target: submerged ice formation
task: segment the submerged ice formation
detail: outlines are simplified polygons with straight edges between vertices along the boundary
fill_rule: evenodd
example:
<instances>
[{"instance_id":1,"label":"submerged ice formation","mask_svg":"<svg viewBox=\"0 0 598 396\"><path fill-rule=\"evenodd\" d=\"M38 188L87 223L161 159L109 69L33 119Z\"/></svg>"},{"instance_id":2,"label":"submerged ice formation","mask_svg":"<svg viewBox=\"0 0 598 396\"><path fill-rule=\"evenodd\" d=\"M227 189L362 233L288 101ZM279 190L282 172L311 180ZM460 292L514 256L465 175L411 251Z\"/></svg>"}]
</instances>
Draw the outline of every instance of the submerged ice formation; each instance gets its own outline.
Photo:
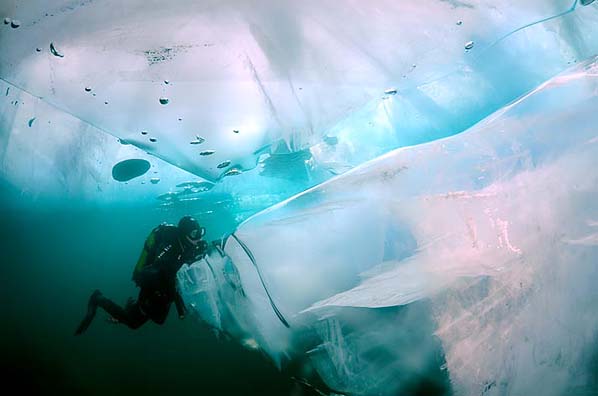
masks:
<instances>
[{"instance_id":1,"label":"submerged ice formation","mask_svg":"<svg viewBox=\"0 0 598 396\"><path fill-rule=\"evenodd\" d=\"M458 136L393 151L250 218L210 256L178 273L185 299L209 325L243 339L252 339L278 363L305 354L329 388L348 394L399 394L435 365L447 374L454 393L459 395L588 394L597 389L595 373L598 336L598 294L595 284L598 279L598 174L596 170L598 154L598 58L592 58L547 82Z\"/></svg>"}]
</instances>

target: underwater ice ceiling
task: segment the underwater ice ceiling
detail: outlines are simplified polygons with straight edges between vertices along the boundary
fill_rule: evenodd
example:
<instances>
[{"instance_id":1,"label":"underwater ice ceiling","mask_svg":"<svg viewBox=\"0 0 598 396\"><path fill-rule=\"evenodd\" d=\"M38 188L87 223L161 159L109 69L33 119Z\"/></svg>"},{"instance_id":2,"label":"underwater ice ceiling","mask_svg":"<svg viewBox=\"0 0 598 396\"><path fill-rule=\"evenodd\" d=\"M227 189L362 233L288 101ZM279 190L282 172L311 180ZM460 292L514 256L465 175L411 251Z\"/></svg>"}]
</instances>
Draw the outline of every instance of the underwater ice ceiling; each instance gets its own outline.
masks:
<instances>
[{"instance_id":1,"label":"underwater ice ceiling","mask_svg":"<svg viewBox=\"0 0 598 396\"><path fill-rule=\"evenodd\" d=\"M325 179L395 148L419 143L459 133L564 69L596 53L598 29L596 5L561 0L483 1L307 1L303 2L181 1L172 3L145 1L3 1L0 7L5 22L0 25L0 76L3 80L2 135L3 175L16 185L52 184L73 163L86 174L105 174L110 165L143 155L115 155L115 148L100 156L106 160L100 165L79 157L91 158L106 146L96 134L110 135L172 165L171 176L179 181L190 176L174 169L179 168L211 181L247 171L279 154L303 151L291 160L325 171ZM21 168L33 166L24 157L65 157L77 157L63 165L41 165L33 172L21 172ZM291 178L298 169L283 161L274 176ZM72 127L87 130L79 144L72 146ZM81 182L64 180L57 190ZM45 139L43 148L31 142Z\"/></svg>"},{"instance_id":2,"label":"underwater ice ceiling","mask_svg":"<svg viewBox=\"0 0 598 396\"><path fill-rule=\"evenodd\" d=\"M203 207L221 201L223 194L237 194L237 210L270 208L244 222L207 259L179 271L179 283L191 308L208 324L266 352L277 364L304 354L328 387L349 394L396 394L431 367L446 373L455 395L590 394L596 389L596 258L598 211L596 206L598 3L585 0L438 0L176 1L4 1L0 2L0 175L11 185L34 196L108 202L156 200L168 204L204 195ZM228 233L208 227L214 239ZM444 363L434 366L439 349ZM284 202L289 195L314 187Z\"/></svg>"}]
</instances>

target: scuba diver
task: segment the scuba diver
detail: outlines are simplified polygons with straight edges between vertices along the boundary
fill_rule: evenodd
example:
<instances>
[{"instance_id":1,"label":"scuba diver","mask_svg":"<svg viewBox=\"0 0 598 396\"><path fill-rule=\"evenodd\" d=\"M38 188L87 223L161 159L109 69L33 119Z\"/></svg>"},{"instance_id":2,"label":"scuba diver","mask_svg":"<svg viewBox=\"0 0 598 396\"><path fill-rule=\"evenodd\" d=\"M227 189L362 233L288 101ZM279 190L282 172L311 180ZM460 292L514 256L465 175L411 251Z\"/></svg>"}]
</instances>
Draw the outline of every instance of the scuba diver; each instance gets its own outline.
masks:
<instances>
[{"instance_id":1,"label":"scuba diver","mask_svg":"<svg viewBox=\"0 0 598 396\"><path fill-rule=\"evenodd\" d=\"M202 238L205 234L205 230L192 216L185 216L180 219L178 226L162 224L152 230L146 240L139 259L135 267L132 278L140 289L137 300L129 299L124 309L104 296L99 290L95 290L89 299L87 313L74 334L79 335L85 332L95 317L97 307L101 307L110 314L114 322L122 323L133 329L137 329L150 319L160 325L164 323L174 300L180 319L184 318L186 308L176 287L176 274L183 264L195 262L206 254L208 245Z\"/></svg>"}]
</instances>

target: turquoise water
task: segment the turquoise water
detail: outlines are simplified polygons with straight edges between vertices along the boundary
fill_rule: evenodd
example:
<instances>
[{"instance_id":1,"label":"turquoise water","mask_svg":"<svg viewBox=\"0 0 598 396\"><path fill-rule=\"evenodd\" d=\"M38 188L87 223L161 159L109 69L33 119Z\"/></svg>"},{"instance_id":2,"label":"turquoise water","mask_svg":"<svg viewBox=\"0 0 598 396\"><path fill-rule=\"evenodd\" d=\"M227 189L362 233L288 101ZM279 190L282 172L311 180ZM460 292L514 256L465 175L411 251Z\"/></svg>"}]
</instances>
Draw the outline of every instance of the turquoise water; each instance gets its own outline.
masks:
<instances>
[{"instance_id":1,"label":"turquoise water","mask_svg":"<svg viewBox=\"0 0 598 396\"><path fill-rule=\"evenodd\" d=\"M85 310L87 298L93 289L98 288L117 302L124 303L128 296L136 296L137 290L130 279L132 269L147 233L158 223L175 219L164 218L164 213L150 208L81 208L77 209L23 207L17 196L3 192L0 217L3 221L0 240L2 254L2 321L0 347L3 352L2 370L9 382L3 386L15 385L19 393L96 395L233 394L289 394L295 386L289 377L281 373L260 353L243 348L234 342L218 338L193 316L179 321L173 308L165 325L147 324L137 331L107 323L107 315L100 310L93 324L84 336L74 337L73 333Z\"/></svg>"}]
</instances>

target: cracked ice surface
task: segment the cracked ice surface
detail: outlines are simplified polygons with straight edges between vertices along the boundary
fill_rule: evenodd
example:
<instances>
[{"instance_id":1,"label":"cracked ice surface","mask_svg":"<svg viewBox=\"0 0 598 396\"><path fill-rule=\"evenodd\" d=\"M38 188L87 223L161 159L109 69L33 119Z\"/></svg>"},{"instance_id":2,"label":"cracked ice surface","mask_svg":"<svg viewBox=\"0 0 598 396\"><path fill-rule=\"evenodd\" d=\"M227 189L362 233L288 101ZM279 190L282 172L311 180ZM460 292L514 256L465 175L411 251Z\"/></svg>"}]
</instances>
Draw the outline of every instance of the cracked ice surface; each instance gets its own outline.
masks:
<instances>
[{"instance_id":1,"label":"cracked ice surface","mask_svg":"<svg viewBox=\"0 0 598 396\"><path fill-rule=\"evenodd\" d=\"M402 388L405 372L419 373L424 361L433 359L429 341L438 337L445 355L447 371L455 394L535 394L556 395L595 390L594 368L598 322L596 282L598 278L597 144L598 58L591 59L549 81L460 135L425 144L393 151L246 220L226 243L225 251L237 270L239 280L203 273L201 277L225 294L208 293L211 309L196 306L199 313L213 325L254 339L277 360L297 352L297 339L315 333L322 343L307 352L323 379L337 390L358 394L390 394ZM345 312L360 307L379 309L405 305L412 307L408 315L414 321L400 323L395 315L381 316L349 326L351 315ZM286 329L274 313L247 252L257 264L272 299L292 327ZM417 351L407 349L414 331L428 331L428 338ZM187 300L198 304L205 299L188 292ZM227 260L222 273L236 274ZM188 271L201 271L203 264L198 262ZM230 287L242 283L245 295ZM231 315L234 326L226 324L225 315Z\"/></svg>"},{"instance_id":2,"label":"cracked ice surface","mask_svg":"<svg viewBox=\"0 0 598 396\"><path fill-rule=\"evenodd\" d=\"M3 1L0 9L7 17L21 21L20 27L0 26L0 78L99 129L188 171L213 181L231 170L217 165L230 161L231 169L251 169L265 148L283 139L293 150L310 148L317 162L335 174L397 147L415 144L458 133L574 63L598 52L598 12L594 4L582 8L576 1L502 0L489 3L478 1L346 1L340 8L337 1L278 2L199 1L86 1L58 0L25 2ZM331 135L338 140L334 151L321 142ZM189 144L199 137L206 140L201 144ZM471 49L464 49L469 41L476 43ZM208 149L213 155L199 156ZM9 132L14 125L2 126Z\"/></svg>"}]
</instances>

